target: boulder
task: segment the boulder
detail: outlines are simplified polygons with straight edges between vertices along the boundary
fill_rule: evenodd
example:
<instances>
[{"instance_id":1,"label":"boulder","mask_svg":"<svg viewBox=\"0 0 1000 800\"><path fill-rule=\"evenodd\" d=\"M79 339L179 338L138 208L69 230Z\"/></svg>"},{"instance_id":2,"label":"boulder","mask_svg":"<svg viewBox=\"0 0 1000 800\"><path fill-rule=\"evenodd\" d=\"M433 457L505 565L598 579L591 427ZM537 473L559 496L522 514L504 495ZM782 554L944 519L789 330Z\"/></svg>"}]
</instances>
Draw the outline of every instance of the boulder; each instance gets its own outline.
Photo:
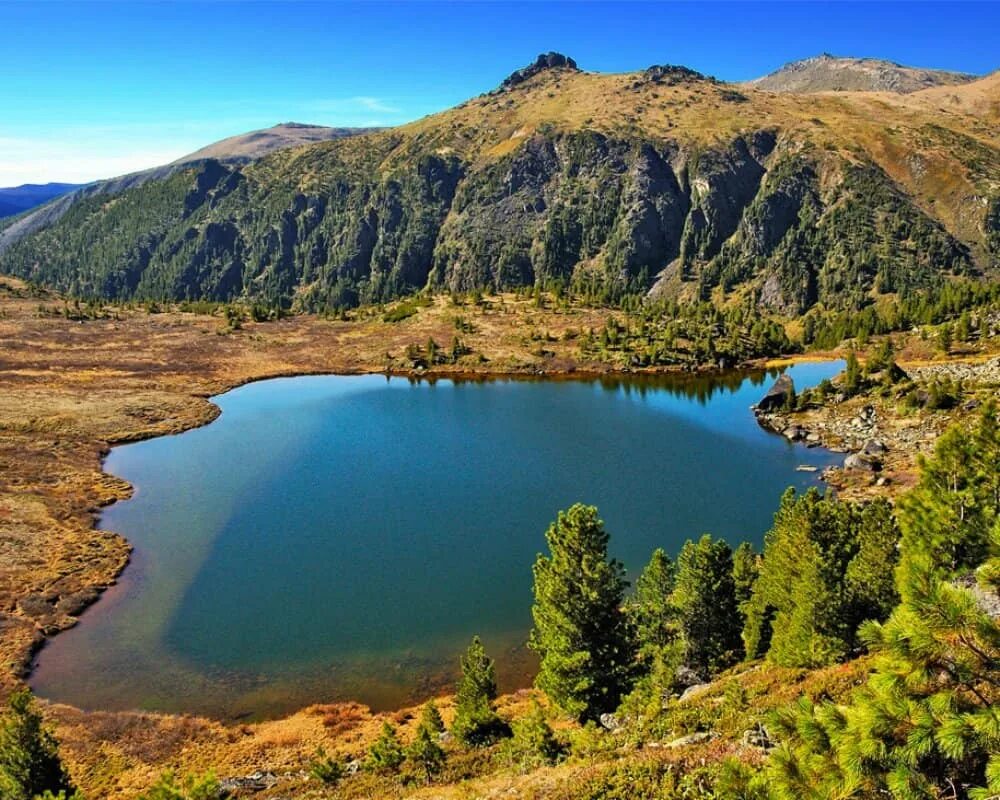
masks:
<instances>
[{"instance_id":1,"label":"boulder","mask_svg":"<svg viewBox=\"0 0 1000 800\"><path fill-rule=\"evenodd\" d=\"M794 392L794 383L791 377L787 374L781 374L761 400L757 403L757 411L764 413L779 410L785 406L786 399L790 392Z\"/></svg>"},{"instance_id":2,"label":"boulder","mask_svg":"<svg viewBox=\"0 0 1000 800\"><path fill-rule=\"evenodd\" d=\"M711 688L712 684L708 683L699 683L687 687L679 698L679 702L684 702L701 694Z\"/></svg>"},{"instance_id":3,"label":"boulder","mask_svg":"<svg viewBox=\"0 0 1000 800\"><path fill-rule=\"evenodd\" d=\"M854 453L846 457L844 461L844 468L850 470L873 472L879 471L881 467L880 461L872 456L868 456L862 453Z\"/></svg>"},{"instance_id":4,"label":"boulder","mask_svg":"<svg viewBox=\"0 0 1000 800\"><path fill-rule=\"evenodd\" d=\"M605 713L600 715L599 720L602 727L612 733L619 731L623 726L621 721L614 713Z\"/></svg>"},{"instance_id":5,"label":"boulder","mask_svg":"<svg viewBox=\"0 0 1000 800\"><path fill-rule=\"evenodd\" d=\"M806 433L804 429L796 425L788 427L783 433L783 434L788 440L793 442L801 440L805 437Z\"/></svg>"},{"instance_id":6,"label":"boulder","mask_svg":"<svg viewBox=\"0 0 1000 800\"><path fill-rule=\"evenodd\" d=\"M887 451L887 446L881 441L876 439L868 440L861 451L863 455L877 457L884 455Z\"/></svg>"}]
</instances>

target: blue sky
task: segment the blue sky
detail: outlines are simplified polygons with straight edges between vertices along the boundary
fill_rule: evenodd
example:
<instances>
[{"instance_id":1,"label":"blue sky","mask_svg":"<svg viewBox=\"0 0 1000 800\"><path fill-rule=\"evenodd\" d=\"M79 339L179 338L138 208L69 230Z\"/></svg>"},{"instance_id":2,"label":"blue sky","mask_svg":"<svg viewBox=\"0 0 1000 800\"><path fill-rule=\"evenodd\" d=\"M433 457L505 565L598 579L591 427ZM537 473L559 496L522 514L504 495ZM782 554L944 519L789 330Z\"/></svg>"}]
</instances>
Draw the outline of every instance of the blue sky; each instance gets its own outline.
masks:
<instances>
[{"instance_id":1,"label":"blue sky","mask_svg":"<svg viewBox=\"0 0 1000 800\"><path fill-rule=\"evenodd\" d=\"M882 57L908 64L984 73L1000 68L1000 2L615 3L532 2L528 3L269 3L265 2L141 3L0 2L0 186L53 180L86 181L164 163L219 138L289 120L332 125L394 125L440 110L493 87L507 74L548 49L572 55L585 70L630 71L656 63L681 63L724 79L739 81L766 73L788 61L822 52Z\"/></svg>"}]
</instances>

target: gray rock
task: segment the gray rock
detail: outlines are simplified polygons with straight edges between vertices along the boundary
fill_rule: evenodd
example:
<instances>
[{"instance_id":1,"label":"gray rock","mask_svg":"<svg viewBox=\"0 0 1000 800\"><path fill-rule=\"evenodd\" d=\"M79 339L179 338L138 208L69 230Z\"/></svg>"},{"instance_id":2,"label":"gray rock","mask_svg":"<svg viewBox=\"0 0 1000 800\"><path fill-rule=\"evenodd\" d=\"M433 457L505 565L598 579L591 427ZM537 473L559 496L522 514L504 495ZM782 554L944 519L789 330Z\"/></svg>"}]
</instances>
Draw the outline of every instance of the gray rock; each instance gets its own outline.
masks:
<instances>
[{"instance_id":1,"label":"gray rock","mask_svg":"<svg viewBox=\"0 0 1000 800\"><path fill-rule=\"evenodd\" d=\"M278 782L277 776L269 772L258 771L246 776L232 777L221 779L218 785L224 797L233 792L254 792L263 791L272 787Z\"/></svg>"},{"instance_id":2,"label":"gray rock","mask_svg":"<svg viewBox=\"0 0 1000 800\"><path fill-rule=\"evenodd\" d=\"M862 453L867 456L874 456L876 457L884 455L887 451L887 447L882 441L875 439L871 439L866 443L862 449Z\"/></svg>"},{"instance_id":3,"label":"gray rock","mask_svg":"<svg viewBox=\"0 0 1000 800\"><path fill-rule=\"evenodd\" d=\"M685 665L677 668L675 675L677 681L680 685L688 687L704 683L704 676Z\"/></svg>"},{"instance_id":4,"label":"gray rock","mask_svg":"<svg viewBox=\"0 0 1000 800\"><path fill-rule=\"evenodd\" d=\"M501 90L509 89L546 70L560 68L567 69L573 71L579 71L576 62L571 58L557 52L549 52L538 56L534 63L516 71L506 78L501 85Z\"/></svg>"},{"instance_id":5,"label":"gray rock","mask_svg":"<svg viewBox=\"0 0 1000 800\"><path fill-rule=\"evenodd\" d=\"M867 456L861 453L854 453L846 457L844 461L844 469L863 471L875 472L881 469L881 464L879 460L870 456Z\"/></svg>"},{"instance_id":6,"label":"gray rock","mask_svg":"<svg viewBox=\"0 0 1000 800\"><path fill-rule=\"evenodd\" d=\"M666 747L671 748L676 748L710 741L717 738L717 734L710 731L704 731L702 732L697 732L683 736L666 743Z\"/></svg>"},{"instance_id":7,"label":"gray rock","mask_svg":"<svg viewBox=\"0 0 1000 800\"><path fill-rule=\"evenodd\" d=\"M796 425L794 425L787 428L783 433L783 434L788 440L793 442L801 440L805 437L806 433L804 429Z\"/></svg>"},{"instance_id":8,"label":"gray rock","mask_svg":"<svg viewBox=\"0 0 1000 800\"><path fill-rule=\"evenodd\" d=\"M756 726L745 731L742 736L741 741L744 746L767 750L773 749L775 744L769 735L765 727L758 723Z\"/></svg>"},{"instance_id":9,"label":"gray rock","mask_svg":"<svg viewBox=\"0 0 1000 800\"><path fill-rule=\"evenodd\" d=\"M687 687L679 698L679 702L684 702L693 698L701 694L710 689L712 684L708 683L699 683Z\"/></svg>"},{"instance_id":10,"label":"gray rock","mask_svg":"<svg viewBox=\"0 0 1000 800\"><path fill-rule=\"evenodd\" d=\"M605 713L600 715L599 720L600 723L603 728L613 733L622 729L623 725L620 719L614 713Z\"/></svg>"},{"instance_id":11,"label":"gray rock","mask_svg":"<svg viewBox=\"0 0 1000 800\"><path fill-rule=\"evenodd\" d=\"M985 588L979 584L974 573L968 573L957 578L953 581L954 585L967 590L973 595L981 610L995 620L1000 620L1000 594Z\"/></svg>"}]
</instances>

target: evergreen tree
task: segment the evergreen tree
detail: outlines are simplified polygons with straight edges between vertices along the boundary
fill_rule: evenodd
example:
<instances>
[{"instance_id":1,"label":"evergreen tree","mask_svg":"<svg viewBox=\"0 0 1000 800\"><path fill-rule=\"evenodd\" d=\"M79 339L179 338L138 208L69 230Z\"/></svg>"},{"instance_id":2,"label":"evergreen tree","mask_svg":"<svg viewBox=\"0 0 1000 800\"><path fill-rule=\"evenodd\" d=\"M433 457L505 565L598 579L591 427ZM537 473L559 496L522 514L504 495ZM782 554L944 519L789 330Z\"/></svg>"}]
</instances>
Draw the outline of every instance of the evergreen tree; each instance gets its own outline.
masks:
<instances>
[{"instance_id":1,"label":"evergreen tree","mask_svg":"<svg viewBox=\"0 0 1000 800\"><path fill-rule=\"evenodd\" d=\"M847 355L842 389L848 397L856 395L862 389L862 371L855 352L852 348Z\"/></svg>"},{"instance_id":2,"label":"evergreen tree","mask_svg":"<svg viewBox=\"0 0 1000 800\"><path fill-rule=\"evenodd\" d=\"M444 764L445 754L438 742L438 734L433 731L426 722L422 721L417 730L415 739L407 749L406 756L419 767L423 769L425 774L425 779L429 782L433 776L440 772Z\"/></svg>"},{"instance_id":3,"label":"evergreen tree","mask_svg":"<svg viewBox=\"0 0 1000 800\"><path fill-rule=\"evenodd\" d=\"M139 796L136 800L216 800L220 795L219 783L211 773L202 776L188 775L179 780L173 771L163 772L149 791Z\"/></svg>"},{"instance_id":4,"label":"evergreen tree","mask_svg":"<svg viewBox=\"0 0 1000 800\"><path fill-rule=\"evenodd\" d=\"M513 737L510 750L512 756L524 770L540 766L554 764L562 753L562 748L546 719L544 710L537 700L533 700L530 712L513 723Z\"/></svg>"},{"instance_id":5,"label":"evergreen tree","mask_svg":"<svg viewBox=\"0 0 1000 800\"><path fill-rule=\"evenodd\" d=\"M953 331L952 327L949 323L945 323L939 329L937 337L937 348L944 354L948 354L951 349L953 341Z\"/></svg>"},{"instance_id":6,"label":"evergreen tree","mask_svg":"<svg viewBox=\"0 0 1000 800\"><path fill-rule=\"evenodd\" d=\"M748 657L764 656L780 665L806 667L824 665L845 657L858 646L857 628L866 618L884 619L896 601L891 581L898 534L888 504L881 500L864 507L841 502L811 490L799 497L792 488L783 495L772 529L766 534L762 566L749 602L745 604L743 640Z\"/></svg>"},{"instance_id":7,"label":"evergreen tree","mask_svg":"<svg viewBox=\"0 0 1000 800\"><path fill-rule=\"evenodd\" d=\"M955 328L955 337L961 342L968 342L972 336L972 329L971 316L968 311L964 311L959 318Z\"/></svg>"},{"instance_id":8,"label":"evergreen tree","mask_svg":"<svg viewBox=\"0 0 1000 800\"><path fill-rule=\"evenodd\" d=\"M340 761L334 757L328 756L323 748L319 746L315 755L309 762L309 774L324 784L334 787L343 777L345 772L344 767Z\"/></svg>"},{"instance_id":9,"label":"evergreen tree","mask_svg":"<svg viewBox=\"0 0 1000 800\"><path fill-rule=\"evenodd\" d=\"M893 566L897 563L900 534L891 505L881 500L852 507L852 525L857 548L844 571L843 602L844 625L849 630L857 630L862 623L869 620L880 621L887 618L899 600L893 576Z\"/></svg>"},{"instance_id":10,"label":"evergreen tree","mask_svg":"<svg viewBox=\"0 0 1000 800\"><path fill-rule=\"evenodd\" d=\"M677 617L677 612L672 603L672 595L675 584L675 574L674 565L663 549L658 548L653 553L649 562L637 580L635 592L628 606L641 658L648 661L678 640L679 635Z\"/></svg>"},{"instance_id":11,"label":"evergreen tree","mask_svg":"<svg viewBox=\"0 0 1000 800\"><path fill-rule=\"evenodd\" d=\"M779 715L771 731L784 740L756 781L756 789L766 786L775 800L890 797L896 800L929 800L933 799L988 800L1000 796L1000 627L995 613L1000 576L1000 522L994 520L985 534L978 530L996 512L995 477L999 462L984 463L975 442L987 450L995 445L996 424L990 409L972 432L954 427L943 437L934 457L926 463L920 484L900 503L903 533L896 585L900 602L885 623L868 622L861 633L876 657L871 677L845 704L815 703L807 699ZM947 541L948 529L958 539L957 548Z\"/></svg>"},{"instance_id":12,"label":"evergreen tree","mask_svg":"<svg viewBox=\"0 0 1000 800\"><path fill-rule=\"evenodd\" d=\"M991 405L984 408L977 423L968 431L953 425L939 439L932 458L922 460L919 485L900 500L898 514L903 540L903 554L921 552L930 558L934 569L944 574L959 572L983 561L991 529L1000 509L1000 431L995 408Z\"/></svg>"},{"instance_id":13,"label":"evergreen tree","mask_svg":"<svg viewBox=\"0 0 1000 800\"><path fill-rule=\"evenodd\" d=\"M779 800L887 796L900 800L929 800L934 797L990 800L1000 793L1000 625L983 610L974 591L941 579L932 555L920 552L919 541L911 539L906 544L915 549L903 559L896 578L902 602L885 624L868 623L863 634L878 656L873 674L845 705L815 704L804 697L796 707L779 715L772 730L785 740L772 756L764 777ZM987 574L1000 568L1000 533L993 535L990 557L981 570Z\"/></svg>"},{"instance_id":14,"label":"evergreen tree","mask_svg":"<svg viewBox=\"0 0 1000 800\"><path fill-rule=\"evenodd\" d=\"M622 564L607 555L608 536L595 508L577 504L565 512L561 512L546 533L550 556L539 555L534 565L534 623L529 646L539 654L540 666L536 684L565 712L583 721L597 719L601 713L613 711L632 684L634 673L634 651L622 605L627 584Z\"/></svg>"},{"instance_id":15,"label":"evergreen tree","mask_svg":"<svg viewBox=\"0 0 1000 800\"><path fill-rule=\"evenodd\" d=\"M493 705L497 692L494 662L486 654L480 639L476 635L461 660L462 675L456 693L454 722L451 730L458 740L469 747L489 744L508 733L507 725L496 715Z\"/></svg>"},{"instance_id":16,"label":"evergreen tree","mask_svg":"<svg viewBox=\"0 0 1000 800\"><path fill-rule=\"evenodd\" d=\"M405 754L395 729L389 722L384 721L379 737L370 749L365 762L365 768L374 772L387 773L396 772L404 760Z\"/></svg>"},{"instance_id":17,"label":"evergreen tree","mask_svg":"<svg viewBox=\"0 0 1000 800\"><path fill-rule=\"evenodd\" d=\"M683 641L684 664L698 674L705 677L736 662L741 657L740 622L733 571L733 555L731 547L724 540L714 540L707 533L697 542L688 541L678 555L676 585L672 601L677 610Z\"/></svg>"},{"instance_id":18,"label":"evergreen tree","mask_svg":"<svg viewBox=\"0 0 1000 800\"><path fill-rule=\"evenodd\" d=\"M760 560L750 543L742 542L733 553L733 576L737 605L740 612L741 621L745 619L745 610L751 598L754 586L760 571Z\"/></svg>"},{"instance_id":19,"label":"evergreen tree","mask_svg":"<svg viewBox=\"0 0 1000 800\"><path fill-rule=\"evenodd\" d=\"M29 800L46 792L73 794L74 788L59 758L57 741L45 724L28 689L21 689L13 692L9 698L7 711L0 719L0 796L5 800Z\"/></svg>"},{"instance_id":20,"label":"evergreen tree","mask_svg":"<svg viewBox=\"0 0 1000 800\"><path fill-rule=\"evenodd\" d=\"M445 731L445 728L441 714L433 698L427 702L423 707L421 716L420 725L426 727L436 738Z\"/></svg>"}]
</instances>

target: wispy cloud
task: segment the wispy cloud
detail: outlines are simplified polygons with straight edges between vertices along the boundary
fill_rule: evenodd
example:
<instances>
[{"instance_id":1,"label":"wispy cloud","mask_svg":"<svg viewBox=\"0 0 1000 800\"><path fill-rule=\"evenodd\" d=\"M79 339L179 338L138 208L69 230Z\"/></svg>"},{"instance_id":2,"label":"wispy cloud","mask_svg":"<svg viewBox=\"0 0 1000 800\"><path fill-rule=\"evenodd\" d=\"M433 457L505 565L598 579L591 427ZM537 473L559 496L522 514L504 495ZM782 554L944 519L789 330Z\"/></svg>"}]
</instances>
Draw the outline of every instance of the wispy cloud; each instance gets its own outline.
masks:
<instances>
[{"instance_id":1,"label":"wispy cloud","mask_svg":"<svg viewBox=\"0 0 1000 800\"><path fill-rule=\"evenodd\" d=\"M403 113L401 109L390 104L381 98L369 96L357 96L345 98L323 98L310 101L304 104L304 108L315 113L343 114L376 113L394 115Z\"/></svg>"}]
</instances>

